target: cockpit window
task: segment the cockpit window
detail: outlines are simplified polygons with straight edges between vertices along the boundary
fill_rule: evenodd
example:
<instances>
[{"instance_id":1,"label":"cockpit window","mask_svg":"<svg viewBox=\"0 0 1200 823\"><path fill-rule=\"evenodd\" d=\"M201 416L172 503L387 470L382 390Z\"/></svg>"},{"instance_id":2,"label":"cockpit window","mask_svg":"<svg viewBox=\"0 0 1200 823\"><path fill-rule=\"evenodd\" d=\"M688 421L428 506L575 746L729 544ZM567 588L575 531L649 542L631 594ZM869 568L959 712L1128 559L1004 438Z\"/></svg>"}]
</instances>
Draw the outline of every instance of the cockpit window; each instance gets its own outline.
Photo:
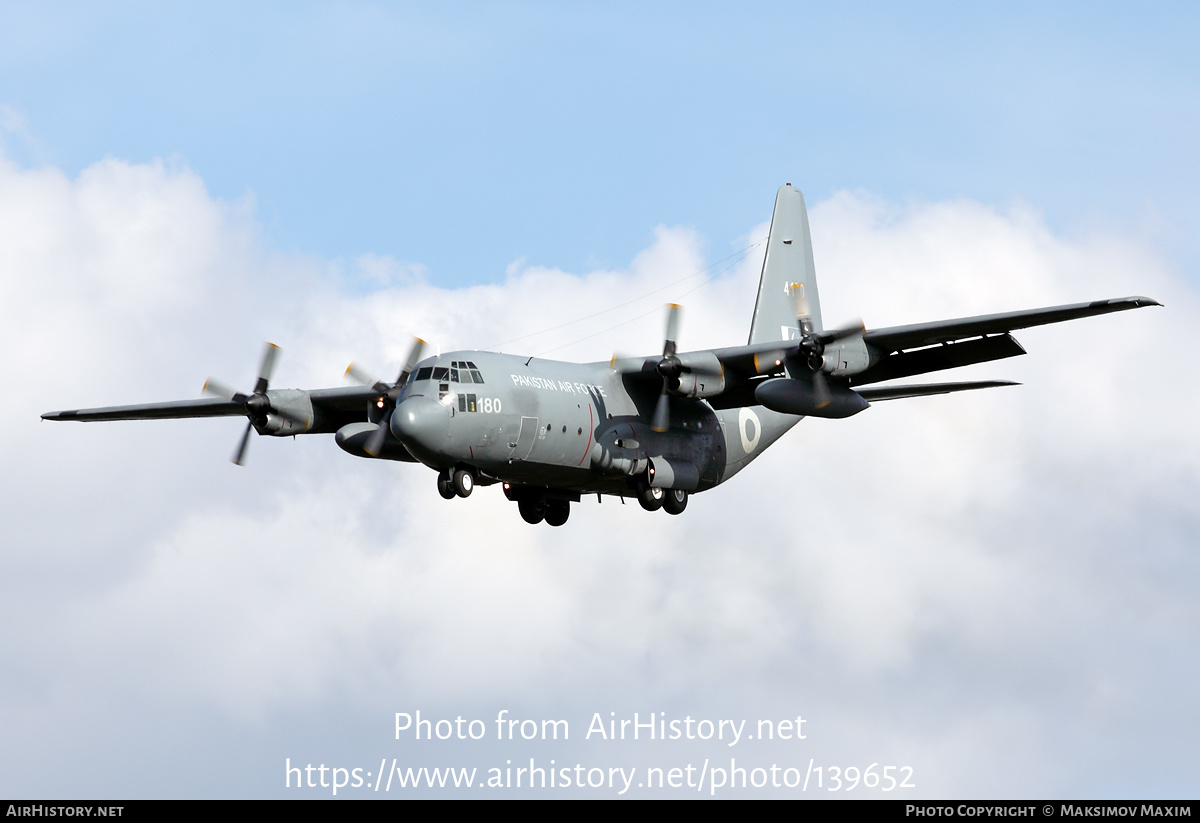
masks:
<instances>
[{"instance_id":1,"label":"cockpit window","mask_svg":"<svg viewBox=\"0 0 1200 823\"><path fill-rule=\"evenodd\" d=\"M453 361L451 365L450 374L450 381L464 384L482 384L484 381L480 372L472 362L468 361Z\"/></svg>"},{"instance_id":2,"label":"cockpit window","mask_svg":"<svg viewBox=\"0 0 1200 823\"><path fill-rule=\"evenodd\" d=\"M483 384L484 382L481 372L470 361L453 361L449 367L424 367L417 370L411 379L418 381L431 379L449 383L472 384Z\"/></svg>"}]
</instances>

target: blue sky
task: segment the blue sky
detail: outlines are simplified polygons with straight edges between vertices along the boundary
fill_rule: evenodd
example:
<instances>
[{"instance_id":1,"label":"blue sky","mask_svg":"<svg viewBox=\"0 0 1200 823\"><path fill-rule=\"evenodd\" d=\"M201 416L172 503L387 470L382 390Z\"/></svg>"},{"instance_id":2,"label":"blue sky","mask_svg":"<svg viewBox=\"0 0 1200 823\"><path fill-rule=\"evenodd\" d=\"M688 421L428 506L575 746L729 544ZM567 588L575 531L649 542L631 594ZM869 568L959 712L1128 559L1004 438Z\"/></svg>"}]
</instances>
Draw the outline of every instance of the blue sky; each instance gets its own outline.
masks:
<instances>
[{"instance_id":1,"label":"blue sky","mask_svg":"<svg viewBox=\"0 0 1200 823\"><path fill-rule=\"evenodd\" d=\"M919 797L1196 797L1200 615L1200 447L1194 433L1193 334L1198 311L1197 14L1192 5L1010 4L604 4L0 4L0 367L12 387L0 417L0 795L54 797L327 797L284 787L284 762L490 766L526 756L599 766L675 766L731 754L702 744L602 746L578 739L595 712L745 719L808 717L808 742L742 745L732 754L746 764L913 765ZM682 347L706 348L745 340L762 250L694 275L764 236L775 190L786 181L807 194L824 319L882 326L1141 293L1167 306L1017 333L1030 355L947 378L1019 380L1023 387L880 404L848 421L805 420L729 484L695 497L679 519L587 500L562 529L527 527L494 487L447 503L425 468L349 458L326 436L253 439L244 469L227 462L245 422L221 419L84 425L39 422L50 410L195 397L206 376L249 387L265 339L284 348L272 386L337 386L350 359L393 374L417 332L445 351L516 339L505 349L589 362L661 346L661 303L683 301ZM430 716L568 718L571 744L418 744L393 738L393 713L420 710Z\"/></svg>"},{"instance_id":2,"label":"blue sky","mask_svg":"<svg viewBox=\"0 0 1200 823\"><path fill-rule=\"evenodd\" d=\"M839 190L863 189L897 201L968 197L991 203L1028 202L1060 230L1128 224L1161 235L1163 244L1193 268L1200 255L1190 227L1197 221L1193 148L1199 141L1194 8L1187 4L1148 4L1133 11L1119 4L783 4L637 4L578 7L531 3L419 6L392 4L73 5L5 4L0 79L5 103L25 116L32 142L8 138L10 155L76 172L106 155L139 162L162 156L188 164L222 200L253 196L266 235L280 248L345 259L368 251L422 262L441 283L496 282L512 260L572 268L623 264L646 243L655 224L695 226L721 257L746 224L766 219L762 203L786 179L820 200Z\"/></svg>"}]
</instances>

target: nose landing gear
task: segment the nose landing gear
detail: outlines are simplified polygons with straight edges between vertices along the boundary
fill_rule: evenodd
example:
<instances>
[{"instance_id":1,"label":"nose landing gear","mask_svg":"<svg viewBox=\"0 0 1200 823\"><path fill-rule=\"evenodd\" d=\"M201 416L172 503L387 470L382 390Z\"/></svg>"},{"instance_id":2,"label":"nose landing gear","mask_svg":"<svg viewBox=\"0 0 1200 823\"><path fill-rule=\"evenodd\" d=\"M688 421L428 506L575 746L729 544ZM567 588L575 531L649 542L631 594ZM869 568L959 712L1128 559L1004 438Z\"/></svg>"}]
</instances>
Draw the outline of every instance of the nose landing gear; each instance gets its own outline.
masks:
<instances>
[{"instance_id":1,"label":"nose landing gear","mask_svg":"<svg viewBox=\"0 0 1200 823\"><path fill-rule=\"evenodd\" d=\"M475 476L469 469L460 468L452 470L444 470L439 473L437 480L437 488L440 495L445 499L452 499L457 496L464 498L470 496L475 485Z\"/></svg>"},{"instance_id":2,"label":"nose landing gear","mask_svg":"<svg viewBox=\"0 0 1200 823\"><path fill-rule=\"evenodd\" d=\"M459 468L453 472L452 479L453 488L459 497L465 498L469 496L473 490L475 483L474 475L468 470Z\"/></svg>"}]
</instances>

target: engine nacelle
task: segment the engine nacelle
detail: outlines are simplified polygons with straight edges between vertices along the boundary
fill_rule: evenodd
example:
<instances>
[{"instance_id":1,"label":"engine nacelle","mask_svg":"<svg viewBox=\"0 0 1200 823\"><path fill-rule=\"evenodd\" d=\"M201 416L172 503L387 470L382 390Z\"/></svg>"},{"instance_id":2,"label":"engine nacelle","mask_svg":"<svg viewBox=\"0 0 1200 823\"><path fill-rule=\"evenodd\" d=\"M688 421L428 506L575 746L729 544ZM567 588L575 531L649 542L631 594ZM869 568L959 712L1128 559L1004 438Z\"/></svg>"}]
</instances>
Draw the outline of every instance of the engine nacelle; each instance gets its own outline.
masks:
<instances>
[{"instance_id":1,"label":"engine nacelle","mask_svg":"<svg viewBox=\"0 0 1200 823\"><path fill-rule=\"evenodd\" d=\"M717 395L724 391L725 385L724 375L708 375L684 372L668 386L672 394L689 398L705 398Z\"/></svg>"},{"instance_id":2,"label":"engine nacelle","mask_svg":"<svg viewBox=\"0 0 1200 823\"><path fill-rule=\"evenodd\" d=\"M301 390L289 389L287 390L270 390L266 393L272 409L267 414L264 422L256 426L260 433L275 436L291 436L307 432L317 425L318 420L308 392ZM286 417L277 412L285 412Z\"/></svg>"},{"instance_id":3,"label":"engine nacelle","mask_svg":"<svg viewBox=\"0 0 1200 823\"><path fill-rule=\"evenodd\" d=\"M723 392L726 385L723 368L719 359L710 352L694 352L680 355L678 359L683 370L677 377L671 380L668 389L673 395L691 398L705 398L714 396Z\"/></svg>"},{"instance_id":4,"label":"engine nacelle","mask_svg":"<svg viewBox=\"0 0 1200 823\"><path fill-rule=\"evenodd\" d=\"M861 334L856 334L826 346L822 360L822 369L831 376L842 377L861 373L877 363L881 358L879 351L865 343Z\"/></svg>"}]
</instances>

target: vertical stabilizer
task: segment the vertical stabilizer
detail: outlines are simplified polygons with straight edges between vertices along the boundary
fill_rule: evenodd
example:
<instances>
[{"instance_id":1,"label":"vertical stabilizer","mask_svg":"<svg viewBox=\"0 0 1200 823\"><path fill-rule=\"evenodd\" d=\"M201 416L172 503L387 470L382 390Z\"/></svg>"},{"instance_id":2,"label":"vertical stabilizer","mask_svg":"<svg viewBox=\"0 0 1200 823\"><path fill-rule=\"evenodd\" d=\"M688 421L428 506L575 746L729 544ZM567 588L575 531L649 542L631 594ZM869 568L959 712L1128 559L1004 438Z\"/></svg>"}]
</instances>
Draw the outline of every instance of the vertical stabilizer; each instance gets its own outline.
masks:
<instances>
[{"instance_id":1,"label":"vertical stabilizer","mask_svg":"<svg viewBox=\"0 0 1200 823\"><path fill-rule=\"evenodd\" d=\"M752 344L780 340L799 340L800 334L790 289L795 285L802 287L815 330L823 329L814 267L812 246L805 202L800 191L788 184L778 190L748 343Z\"/></svg>"}]
</instances>

